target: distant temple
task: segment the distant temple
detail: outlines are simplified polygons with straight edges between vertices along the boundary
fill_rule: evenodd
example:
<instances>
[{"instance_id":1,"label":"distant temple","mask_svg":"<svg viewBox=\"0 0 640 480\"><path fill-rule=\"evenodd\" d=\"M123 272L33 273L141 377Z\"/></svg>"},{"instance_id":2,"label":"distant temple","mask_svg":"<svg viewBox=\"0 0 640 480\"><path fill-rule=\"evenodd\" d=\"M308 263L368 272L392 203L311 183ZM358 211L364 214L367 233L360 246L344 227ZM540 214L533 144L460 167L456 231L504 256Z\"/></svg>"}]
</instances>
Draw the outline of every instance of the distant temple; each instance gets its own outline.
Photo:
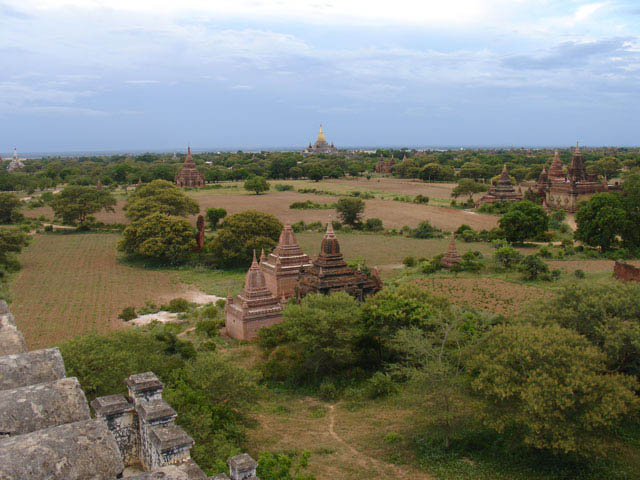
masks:
<instances>
[{"instance_id":1,"label":"distant temple","mask_svg":"<svg viewBox=\"0 0 640 480\"><path fill-rule=\"evenodd\" d=\"M340 250L340 245L329 221L324 237L321 242L320 253L309 266L303 266L300 271L296 292L298 299L309 293L321 293L326 294L339 291L343 291L362 301L365 296L373 294L382 288L382 282L375 268L372 276L367 275L358 268L357 272L347 265Z\"/></svg>"},{"instance_id":2,"label":"distant temple","mask_svg":"<svg viewBox=\"0 0 640 480\"><path fill-rule=\"evenodd\" d=\"M512 201L520 201L524 198L521 192L516 192L515 188L508 173L507 168L505 164L496 185L492 187L487 194L480 199L481 204L497 202Z\"/></svg>"},{"instance_id":3,"label":"distant temple","mask_svg":"<svg viewBox=\"0 0 640 480\"><path fill-rule=\"evenodd\" d=\"M587 174L581 151L577 145L565 174L557 149L548 172L543 169L536 183L536 192L547 206L554 209L561 209L571 212L575 212L578 202L596 193L606 192L612 189L619 189L618 185L609 185L605 179L601 182L597 181L597 176Z\"/></svg>"},{"instance_id":4,"label":"distant temple","mask_svg":"<svg viewBox=\"0 0 640 480\"><path fill-rule=\"evenodd\" d=\"M194 161L192 157L190 147L188 148L187 154L183 165L175 178L175 184L179 187L201 187L205 186L205 179L201 172L197 169Z\"/></svg>"},{"instance_id":5,"label":"distant temple","mask_svg":"<svg viewBox=\"0 0 640 480\"><path fill-rule=\"evenodd\" d=\"M321 124L316 141L313 145L310 142L307 149L303 151L303 154L338 154L339 150L334 146L333 141L330 145L326 140Z\"/></svg>"},{"instance_id":6,"label":"distant temple","mask_svg":"<svg viewBox=\"0 0 640 480\"><path fill-rule=\"evenodd\" d=\"M225 322L227 334L233 338L241 340L249 340L256 337L259 329L263 327L268 327L283 321L283 306L280 300L267 288L265 277L256 259L254 250L253 261L246 275L244 288L235 300L229 295L225 309ZM261 257L261 262L264 262L264 251Z\"/></svg>"},{"instance_id":7,"label":"distant temple","mask_svg":"<svg viewBox=\"0 0 640 480\"><path fill-rule=\"evenodd\" d=\"M20 170L25 167L24 166L23 161L24 159L19 158L16 147L14 150L13 155L10 162L7 167L7 171L11 172L15 171Z\"/></svg>"},{"instance_id":8,"label":"distant temple","mask_svg":"<svg viewBox=\"0 0 640 480\"><path fill-rule=\"evenodd\" d=\"M455 234L452 232L451 236L447 251L440 261L441 264L444 268L449 269L458 264L462 261L462 258L457 251L455 244Z\"/></svg>"},{"instance_id":9,"label":"distant temple","mask_svg":"<svg viewBox=\"0 0 640 480\"><path fill-rule=\"evenodd\" d=\"M298 243L292 228L290 222L286 222L279 239L279 243L274 250L260 266L265 278L267 288L278 298L283 298L287 299L295 295L295 289L297 285L299 273L302 268L311 266L310 258L302 251Z\"/></svg>"},{"instance_id":10,"label":"distant temple","mask_svg":"<svg viewBox=\"0 0 640 480\"><path fill-rule=\"evenodd\" d=\"M387 161L381 154L380 159L376 164L375 169L376 173L388 174L392 174L392 168L395 164L395 159L392 153L391 159ZM403 159L404 163L406 160L406 154Z\"/></svg>"}]
</instances>

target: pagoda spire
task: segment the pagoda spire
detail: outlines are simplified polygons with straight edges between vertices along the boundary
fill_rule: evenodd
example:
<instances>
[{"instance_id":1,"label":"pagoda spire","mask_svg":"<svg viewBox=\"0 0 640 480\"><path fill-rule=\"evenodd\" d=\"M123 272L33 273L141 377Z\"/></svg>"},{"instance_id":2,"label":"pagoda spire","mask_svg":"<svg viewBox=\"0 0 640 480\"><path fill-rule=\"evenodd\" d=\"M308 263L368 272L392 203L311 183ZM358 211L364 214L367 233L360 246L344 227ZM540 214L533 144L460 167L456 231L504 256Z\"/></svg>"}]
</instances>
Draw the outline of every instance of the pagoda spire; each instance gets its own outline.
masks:
<instances>
[{"instance_id":1,"label":"pagoda spire","mask_svg":"<svg viewBox=\"0 0 640 480\"><path fill-rule=\"evenodd\" d=\"M441 260L441 264L446 268L450 268L455 265L461 262L462 258L457 251L455 243L455 235L452 231L450 240L447 251Z\"/></svg>"}]
</instances>

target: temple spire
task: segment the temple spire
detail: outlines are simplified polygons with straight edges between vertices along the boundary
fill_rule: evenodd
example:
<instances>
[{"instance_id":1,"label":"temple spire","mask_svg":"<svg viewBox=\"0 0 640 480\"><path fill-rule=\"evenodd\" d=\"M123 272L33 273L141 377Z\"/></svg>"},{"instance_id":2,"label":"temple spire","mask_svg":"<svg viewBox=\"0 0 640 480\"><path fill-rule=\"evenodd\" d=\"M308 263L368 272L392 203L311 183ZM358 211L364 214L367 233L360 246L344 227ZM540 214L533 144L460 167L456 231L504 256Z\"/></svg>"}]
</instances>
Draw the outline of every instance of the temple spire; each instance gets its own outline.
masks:
<instances>
[{"instance_id":1,"label":"temple spire","mask_svg":"<svg viewBox=\"0 0 640 480\"><path fill-rule=\"evenodd\" d=\"M319 132L318 133L317 142L325 142L326 144L326 139L323 131L322 124L320 124Z\"/></svg>"}]
</instances>

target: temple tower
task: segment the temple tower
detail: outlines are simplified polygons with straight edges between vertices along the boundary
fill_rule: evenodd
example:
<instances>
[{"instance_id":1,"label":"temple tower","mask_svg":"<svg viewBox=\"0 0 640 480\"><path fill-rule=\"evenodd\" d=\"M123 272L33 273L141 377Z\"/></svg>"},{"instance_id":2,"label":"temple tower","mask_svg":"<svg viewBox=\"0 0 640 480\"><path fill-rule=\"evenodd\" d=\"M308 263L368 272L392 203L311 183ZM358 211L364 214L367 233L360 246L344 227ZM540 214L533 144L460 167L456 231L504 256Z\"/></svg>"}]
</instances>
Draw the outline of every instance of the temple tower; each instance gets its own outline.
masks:
<instances>
[{"instance_id":1,"label":"temple tower","mask_svg":"<svg viewBox=\"0 0 640 480\"><path fill-rule=\"evenodd\" d=\"M491 188L487 194L480 200L480 203L487 203L507 201L519 201L523 199L522 192L518 193L514 187L508 172L506 164L504 164L502 172L495 186Z\"/></svg>"},{"instance_id":2,"label":"temple tower","mask_svg":"<svg viewBox=\"0 0 640 480\"><path fill-rule=\"evenodd\" d=\"M244 288L236 298L228 297L225 309L225 322L227 334L233 338L241 340L249 340L256 337L259 329L263 327L268 327L283 321L282 313L283 306L278 298L267 288L265 277L256 259L255 250L252 263L246 275Z\"/></svg>"},{"instance_id":3,"label":"temple tower","mask_svg":"<svg viewBox=\"0 0 640 480\"><path fill-rule=\"evenodd\" d=\"M452 232L451 236L447 251L440 261L441 265L445 268L449 269L458 264L462 261L462 258L457 251L455 243L455 234Z\"/></svg>"},{"instance_id":4,"label":"temple tower","mask_svg":"<svg viewBox=\"0 0 640 480\"><path fill-rule=\"evenodd\" d=\"M205 179L201 172L197 169L194 161L192 157L190 147L188 147L187 154L183 165L175 178L175 184L179 187L201 187L205 186Z\"/></svg>"},{"instance_id":5,"label":"temple tower","mask_svg":"<svg viewBox=\"0 0 640 480\"><path fill-rule=\"evenodd\" d=\"M287 299L295 295L295 290L298 280L298 276L302 267L311 265L310 259L301 249L298 243L290 222L287 221L281 233L278 244L274 250L265 260L260 262L260 266L265 278L267 287L279 300L283 297Z\"/></svg>"}]
</instances>

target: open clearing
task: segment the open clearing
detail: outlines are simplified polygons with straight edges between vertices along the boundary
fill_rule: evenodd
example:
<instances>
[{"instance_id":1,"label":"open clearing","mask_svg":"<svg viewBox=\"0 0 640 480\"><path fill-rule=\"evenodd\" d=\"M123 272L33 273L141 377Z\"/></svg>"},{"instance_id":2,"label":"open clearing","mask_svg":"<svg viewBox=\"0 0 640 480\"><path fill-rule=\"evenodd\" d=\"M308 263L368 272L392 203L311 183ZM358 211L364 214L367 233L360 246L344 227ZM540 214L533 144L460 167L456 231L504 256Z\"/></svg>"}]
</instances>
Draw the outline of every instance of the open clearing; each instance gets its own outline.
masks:
<instances>
[{"instance_id":1,"label":"open clearing","mask_svg":"<svg viewBox=\"0 0 640 480\"><path fill-rule=\"evenodd\" d=\"M331 204L339 199L335 196L274 191L261 195L253 195L243 191L226 189L209 189L200 191L187 191L188 195L198 200L203 214L210 207L224 208L230 214L249 209L253 209L273 214L283 221L288 220L292 222L303 220L308 223L318 221L325 222L331 217L336 218L336 213L334 209L320 210L293 210L288 207L292 202L303 202L309 200L313 202ZM415 204L390 200L371 199L365 201L364 218L379 217L386 228L402 228L405 224L413 228L426 219L435 226L446 231L456 230L461 224L467 224L477 230L496 228L498 219L496 216L445 207ZM126 201L119 199L114 213L100 212L95 215L98 220L107 223L127 223L123 209ZM24 211L26 216L36 218L42 215L52 219L53 213L49 206ZM195 224L195 216L190 220ZM439 188L442 184L436 184Z\"/></svg>"},{"instance_id":2,"label":"open clearing","mask_svg":"<svg viewBox=\"0 0 640 480\"><path fill-rule=\"evenodd\" d=\"M185 287L179 282L176 274L130 267L120 264L116 259L117 234L71 234L66 235L37 235L20 257L22 268L11 285L13 301L12 310L30 349L52 346L76 336L94 331L103 332L123 327L123 322L116 317L125 306L142 306L147 301L162 302L185 293Z\"/></svg>"}]
</instances>

